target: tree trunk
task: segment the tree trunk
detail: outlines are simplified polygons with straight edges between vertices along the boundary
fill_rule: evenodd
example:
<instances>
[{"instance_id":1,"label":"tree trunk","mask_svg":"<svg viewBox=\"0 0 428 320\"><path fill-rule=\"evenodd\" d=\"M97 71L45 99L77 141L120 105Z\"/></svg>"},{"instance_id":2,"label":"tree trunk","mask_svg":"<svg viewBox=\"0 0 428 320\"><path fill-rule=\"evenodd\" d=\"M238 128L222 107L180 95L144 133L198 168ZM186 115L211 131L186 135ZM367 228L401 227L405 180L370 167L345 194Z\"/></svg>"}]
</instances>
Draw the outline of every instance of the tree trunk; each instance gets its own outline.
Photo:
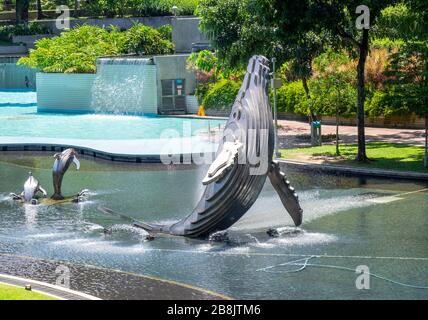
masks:
<instances>
[{"instance_id":1,"label":"tree trunk","mask_svg":"<svg viewBox=\"0 0 428 320\"><path fill-rule=\"evenodd\" d=\"M10 0L4 0L3 3L3 10L6 11L10 11L12 8L12 1Z\"/></svg>"},{"instance_id":2,"label":"tree trunk","mask_svg":"<svg viewBox=\"0 0 428 320\"><path fill-rule=\"evenodd\" d=\"M36 2L37 10L37 20L41 20L42 19L47 17L43 14L42 6L41 1L41 0L37 0Z\"/></svg>"},{"instance_id":3,"label":"tree trunk","mask_svg":"<svg viewBox=\"0 0 428 320\"><path fill-rule=\"evenodd\" d=\"M304 77L300 80L302 80L302 83L307 99L309 99L310 101L311 97L309 92L309 88L307 83L307 79ZM315 114L312 109L311 107L310 110L310 121L317 121L317 118Z\"/></svg>"},{"instance_id":4,"label":"tree trunk","mask_svg":"<svg viewBox=\"0 0 428 320\"><path fill-rule=\"evenodd\" d=\"M27 24L29 16L28 17L29 11L29 0L16 0L16 24L23 24L21 23Z\"/></svg>"},{"instance_id":5,"label":"tree trunk","mask_svg":"<svg viewBox=\"0 0 428 320\"><path fill-rule=\"evenodd\" d=\"M357 105L357 115L358 137L358 148L357 161L364 162L368 160L366 153L365 132L364 113L365 91L365 65L368 53L369 45L369 29L363 29L362 39L361 39L358 65L357 66L357 88L358 92Z\"/></svg>"},{"instance_id":6,"label":"tree trunk","mask_svg":"<svg viewBox=\"0 0 428 320\"><path fill-rule=\"evenodd\" d=\"M428 167L428 113L426 113L425 116L425 148L424 165L427 169Z\"/></svg>"},{"instance_id":7,"label":"tree trunk","mask_svg":"<svg viewBox=\"0 0 428 320\"><path fill-rule=\"evenodd\" d=\"M340 156L339 141L339 111L340 95L340 91L338 91L338 100L336 104L336 155L339 156Z\"/></svg>"},{"instance_id":8,"label":"tree trunk","mask_svg":"<svg viewBox=\"0 0 428 320\"><path fill-rule=\"evenodd\" d=\"M77 17L79 16L80 12L80 2L79 0L75 0L74 3L74 17L78 18Z\"/></svg>"}]
</instances>

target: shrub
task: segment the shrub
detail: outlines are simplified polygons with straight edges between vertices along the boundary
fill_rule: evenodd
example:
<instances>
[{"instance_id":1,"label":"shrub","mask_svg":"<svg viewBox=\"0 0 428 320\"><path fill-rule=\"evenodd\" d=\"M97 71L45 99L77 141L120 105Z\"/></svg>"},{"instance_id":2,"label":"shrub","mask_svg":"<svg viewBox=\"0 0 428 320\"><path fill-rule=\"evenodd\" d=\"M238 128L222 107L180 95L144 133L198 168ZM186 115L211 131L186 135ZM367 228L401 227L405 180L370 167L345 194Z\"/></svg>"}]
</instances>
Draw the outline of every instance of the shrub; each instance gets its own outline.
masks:
<instances>
[{"instance_id":1,"label":"shrub","mask_svg":"<svg viewBox=\"0 0 428 320\"><path fill-rule=\"evenodd\" d=\"M179 15L193 15L197 4L197 0L92 0L83 2L81 8L88 16L108 16L106 17L122 16L125 14L129 14L141 16L164 16L173 14L172 9L174 5L178 7L176 14Z\"/></svg>"},{"instance_id":2,"label":"shrub","mask_svg":"<svg viewBox=\"0 0 428 320\"><path fill-rule=\"evenodd\" d=\"M160 32L155 29L139 24L127 31L121 32L115 27L111 27L110 31L100 27L84 25L66 32L61 33L59 37L39 39L36 43L36 49L30 50L30 56L19 59L18 64L25 65L46 72L81 73L94 73L96 70L96 59L101 56L116 55L133 52L151 54L161 54L173 52L173 44L169 41L163 38Z\"/></svg>"},{"instance_id":3,"label":"shrub","mask_svg":"<svg viewBox=\"0 0 428 320\"><path fill-rule=\"evenodd\" d=\"M307 99L301 81L294 81L292 82L286 83L280 87L277 91L277 110L280 112L294 112L298 113L307 114L307 105L306 107ZM272 102L272 95L271 100Z\"/></svg>"},{"instance_id":4,"label":"shrub","mask_svg":"<svg viewBox=\"0 0 428 320\"><path fill-rule=\"evenodd\" d=\"M132 4L131 7L133 8L134 14L138 15L147 16L159 16L172 15L172 6L178 6L177 15L193 15L197 4L197 0L130 0Z\"/></svg>"},{"instance_id":5,"label":"shrub","mask_svg":"<svg viewBox=\"0 0 428 320\"><path fill-rule=\"evenodd\" d=\"M5 41L7 42L11 41L13 36L24 35L48 34L52 31L46 26L42 24L33 22L26 25L22 24L18 25L10 25L0 26L0 41Z\"/></svg>"},{"instance_id":6,"label":"shrub","mask_svg":"<svg viewBox=\"0 0 428 320\"><path fill-rule=\"evenodd\" d=\"M105 55L114 55L122 52L125 38L117 29L113 28L111 32L99 27L85 25L62 33L59 37L39 39L36 43L36 50L30 50L30 56L19 59L18 64L22 64L48 72L81 73L94 73L96 68L95 64L97 57Z\"/></svg>"},{"instance_id":7,"label":"shrub","mask_svg":"<svg viewBox=\"0 0 428 320\"><path fill-rule=\"evenodd\" d=\"M157 28L158 31L164 39L168 40L172 42L172 25L166 24L168 25L163 25Z\"/></svg>"},{"instance_id":8,"label":"shrub","mask_svg":"<svg viewBox=\"0 0 428 320\"><path fill-rule=\"evenodd\" d=\"M211 85L206 94L203 100L203 104L206 109L222 110L226 111L230 110L236 97L240 87L241 83L233 80L222 79L217 82Z\"/></svg>"},{"instance_id":9,"label":"shrub","mask_svg":"<svg viewBox=\"0 0 428 320\"><path fill-rule=\"evenodd\" d=\"M409 98L412 96L411 93L407 93L406 97L402 97L403 93L398 90L393 85L386 91L374 91L371 96L367 101L366 114L372 116L378 116L382 115L386 116L391 115L407 115L411 114L414 109L414 104Z\"/></svg>"},{"instance_id":10,"label":"shrub","mask_svg":"<svg viewBox=\"0 0 428 320\"><path fill-rule=\"evenodd\" d=\"M339 110L340 115L347 117L354 116L356 112L357 90L354 84L347 82L342 83L336 86L332 84L324 79L318 79L310 81L310 86L312 94L309 102L311 105L314 112L320 115L335 115L337 105Z\"/></svg>"},{"instance_id":11,"label":"shrub","mask_svg":"<svg viewBox=\"0 0 428 320\"><path fill-rule=\"evenodd\" d=\"M125 50L130 53L134 53L147 55L156 54L169 54L174 52L174 46L172 42L163 37L162 33L157 30L142 24L136 24L126 32L126 39ZM160 30L165 34L166 32L166 27Z\"/></svg>"}]
</instances>

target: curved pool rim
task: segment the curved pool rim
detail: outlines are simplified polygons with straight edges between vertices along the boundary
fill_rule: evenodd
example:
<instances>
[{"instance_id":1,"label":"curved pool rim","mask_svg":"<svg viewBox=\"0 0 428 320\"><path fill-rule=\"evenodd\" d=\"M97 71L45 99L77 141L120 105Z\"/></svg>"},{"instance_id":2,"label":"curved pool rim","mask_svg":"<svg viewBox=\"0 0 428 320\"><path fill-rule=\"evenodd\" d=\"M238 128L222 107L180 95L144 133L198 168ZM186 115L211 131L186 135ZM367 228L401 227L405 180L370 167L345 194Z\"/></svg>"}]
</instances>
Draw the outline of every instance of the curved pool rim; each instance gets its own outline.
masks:
<instances>
[{"instance_id":1,"label":"curved pool rim","mask_svg":"<svg viewBox=\"0 0 428 320\"><path fill-rule=\"evenodd\" d=\"M19 152L24 151L32 151L61 152L68 148L74 148L79 154L110 161L138 163L163 163L162 159L168 157L172 159L179 159L180 163L194 162L194 155L203 153L206 158L213 158L216 152L218 145L215 143L203 141L198 137L170 139L160 139L122 140L103 140L99 141L91 140L39 138L13 137L0 137L0 151L6 152L11 151ZM178 146L174 152L163 152L161 147L166 143ZM184 144L189 144L197 147L189 149L180 147ZM182 149L187 149L184 153Z\"/></svg>"}]
</instances>

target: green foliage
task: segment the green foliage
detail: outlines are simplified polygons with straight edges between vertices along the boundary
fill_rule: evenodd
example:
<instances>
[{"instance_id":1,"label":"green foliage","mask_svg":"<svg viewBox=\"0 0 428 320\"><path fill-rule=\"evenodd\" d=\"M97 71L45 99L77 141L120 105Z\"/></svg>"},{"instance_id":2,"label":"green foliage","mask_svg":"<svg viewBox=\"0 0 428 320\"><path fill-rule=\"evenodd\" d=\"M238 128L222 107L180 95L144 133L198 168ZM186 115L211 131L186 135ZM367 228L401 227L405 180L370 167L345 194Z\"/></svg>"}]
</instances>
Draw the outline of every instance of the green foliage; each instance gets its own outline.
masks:
<instances>
[{"instance_id":1,"label":"green foliage","mask_svg":"<svg viewBox=\"0 0 428 320\"><path fill-rule=\"evenodd\" d=\"M262 54L267 56L271 56L274 47L281 47L279 41L273 43L275 32L273 26L265 23L264 16L257 13L265 1L256 2L252 0L200 0L197 7L196 12L201 18L200 28L208 35L214 48L216 48L219 59L226 62L230 66L246 65L250 57L254 54Z\"/></svg>"},{"instance_id":2,"label":"green foliage","mask_svg":"<svg viewBox=\"0 0 428 320\"><path fill-rule=\"evenodd\" d=\"M83 2L81 8L86 11L89 15L96 16L100 16L113 17L117 15L123 17L125 8L132 2L129 0L93 0L89 1Z\"/></svg>"},{"instance_id":3,"label":"green foliage","mask_svg":"<svg viewBox=\"0 0 428 320\"><path fill-rule=\"evenodd\" d=\"M211 85L208 90L203 100L203 104L206 109L224 110L227 111L231 108L239 90L241 83L233 80L221 79L216 83Z\"/></svg>"},{"instance_id":4,"label":"green foliage","mask_svg":"<svg viewBox=\"0 0 428 320\"><path fill-rule=\"evenodd\" d=\"M172 32L173 28L172 25L168 24L167 25L163 25L157 28L157 31L161 34L162 38L163 38L172 42Z\"/></svg>"},{"instance_id":5,"label":"green foliage","mask_svg":"<svg viewBox=\"0 0 428 320\"><path fill-rule=\"evenodd\" d=\"M81 14L85 16L100 16L110 17L130 15L135 16L165 16L173 14L172 7L175 5L178 9L176 13L178 15L193 15L194 12L197 5L197 0L81 0L80 2ZM75 5L75 0L42 0L42 5L43 9L55 10L56 6L61 5L66 5L72 9ZM32 4L31 8L35 8L35 4Z\"/></svg>"},{"instance_id":6,"label":"green foliage","mask_svg":"<svg viewBox=\"0 0 428 320\"><path fill-rule=\"evenodd\" d=\"M163 37L163 34L157 30L142 24L136 24L126 32L126 42L124 47L126 52L131 53L135 53L143 55L164 54L170 54L174 52L174 46L171 41ZM163 28L161 31L165 34L166 28Z\"/></svg>"},{"instance_id":7,"label":"green foliage","mask_svg":"<svg viewBox=\"0 0 428 320\"><path fill-rule=\"evenodd\" d=\"M187 62L187 68L189 69L201 71L208 73L212 72L217 73L216 70L218 66L218 60L215 54L208 50L203 50L199 52L194 52L188 57Z\"/></svg>"},{"instance_id":8,"label":"green foliage","mask_svg":"<svg viewBox=\"0 0 428 320\"><path fill-rule=\"evenodd\" d=\"M114 55L122 53L125 40L125 34L120 32L114 28L110 32L102 28L85 25L62 33L59 37L39 39L36 43L36 50L30 50L30 56L21 58L18 63L42 70L44 72L84 73L94 73L96 70L95 62L97 57L107 55Z\"/></svg>"},{"instance_id":9,"label":"green foliage","mask_svg":"<svg viewBox=\"0 0 428 320\"><path fill-rule=\"evenodd\" d=\"M203 101L209 90L212 84L208 83L203 83L199 82L196 87L195 94L195 95L197 98L199 105L203 105Z\"/></svg>"},{"instance_id":10,"label":"green foliage","mask_svg":"<svg viewBox=\"0 0 428 320\"><path fill-rule=\"evenodd\" d=\"M377 20L376 26L374 29L374 34L376 38L387 38L395 40L401 40L410 38L417 34L422 33L424 28L427 27L422 24L418 23L419 19L419 13L409 9L404 3L400 3L393 6L389 6L382 10L381 14Z\"/></svg>"},{"instance_id":11,"label":"green foliage","mask_svg":"<svg viewBox=\"0 0 428 320\"><path fill-rule=\"evenodd\" d=\"M404 144L377 142L371 142L366 145L368 156L375 161L368 163L360 163L354 160L357 152L357 145L353 144L341 145L341 156L336 158L334 164L341 164L351 166L366 167L370 167L393 170L405 171L428 172L427 168L423 167L424 147L413 146ZM335 157L335 145L324 145L309 148L282 149L281 152L283 158L292 160L297 159L301 161L303 155L308 158Z\"/></svg>"},{"instance_id":12,"label":"green foliage","mask_svg":"<svg viewBox=\"0 0 428 320\"><path fill-rule=\"evenodd\" d=\"M398 49L405 43L404 40L400 39L393 39L386 37L384 38L376 38L372 40L372 47L375 49L380 49L385 48L391 51L395 49Z\"/></svg>"},{"instance_id":13,"label":"green foliage","mask_svg":"<svg viewBox=\"0 0 428 320\"><path fill-rule=\"evenodd\" d=\"M3 284L0 284L0 300L4 301L5 300L41 300L56 300L55 298L37 292L31 291L29 291L22 287L11 286Z\"/></svg>"},{"instance_id":14,"label":"green foliage","mask_svg":"<svg viewBox=\"0 0 428 320\"><path fill-rule=\"evenodd\" d=\"M155 29L139 24L137 24L127 31L121 32L116 28L112 27L110 31L100 27L84 25L66 32L61 33L59 37L39 39L36 43L36 49L30 50L30 56L19 59L18 64L25 65L47 72L82 73L94 73L96 70L96 58L101 56L116 55L135 52L149 54L158 54L171 53L173 50L173 44L168 40L163 38L161 33Z\"/></svg>"},{"instance_id":15,"label":"green foliage","mask_svg":"<svg viewBox=\"0 0 428 320\"><path fill-rule=\"evenodd\" d=\"M317 57L314 61L314 66L316 74L311 80L310 85L312 94L311 105L311 109L320 115L333 115L337 113L342 114L351 115L355 114L356 89L353 81L357 75L353 64L350 58L345 54L341 52L335 52L332 50L327 50L326 52Z\"/></svg>"},{"instance_id":16,"label":"green foliage","mask_svg":"<svg viewBox=\"0 0 428 320\"><path fill-rule=\"evenodd\" d=\"M277 90L277 110L280 112L291 112L304 114L308 114L308 101L301 81L292 81L285 84L278 89Z\"/></svg>"},{"instance_id":17,"label":"green foliage","mask_svg":"<svg viewBox=\"0 0 428 320\"><path fill-rule=\"evenodd\" d=\"M178 6L177 15L193 15L197 4L197 0L129 0L132 10L136 15L149 16L157 16L172 15L172 6Z\"/></svg>"},{"instance_id":18,"label":"green foliage","mask_svg":"<svg viewBox=\"0 0 428 320\"><path fill-rule=\"evenodd\" d=\"M25 35L47 34L51 34L51 30L47 26L37 23L32 22L27 25L24 24L0 26L0 41L12 41L12 36Z\"/></svg>"},{"instance_id":19,"label":"green foliage","mask_svg":"<svg viewBox=\"0 0 428 320\"><path fill-rule=\"evenodd\" d=\"M428 113L428 41L422 42L417 41L413 42L408 42L402 46L401 50L391 56L391 62L388 73L391 78L385 98L393 108L400 112L414 112L420 115L424 115Z\"/></svg>"}]
</instances>

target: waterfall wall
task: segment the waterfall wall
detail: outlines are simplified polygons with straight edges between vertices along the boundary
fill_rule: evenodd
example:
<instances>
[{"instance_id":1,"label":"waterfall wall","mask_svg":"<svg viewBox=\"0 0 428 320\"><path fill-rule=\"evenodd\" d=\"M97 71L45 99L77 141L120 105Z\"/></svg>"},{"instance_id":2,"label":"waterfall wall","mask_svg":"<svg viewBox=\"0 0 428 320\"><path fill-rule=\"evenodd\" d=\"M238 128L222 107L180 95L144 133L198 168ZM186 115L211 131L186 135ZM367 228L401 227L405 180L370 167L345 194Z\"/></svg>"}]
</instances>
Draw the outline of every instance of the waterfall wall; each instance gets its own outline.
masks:
<instances>
[{"instance_id":1,"label":"waterfall wall","mask_svg":"<svg viewBox=\"0 0 428 320\"><path fill-rule=\"evenodd\" d=\"M95 112L106 113L157 113L157 94L156 67L153 63L152 59L140 58L101 58L97 60L97 71L92 89L92 96L91 107Z\"/></svg>"}]
</instances>

